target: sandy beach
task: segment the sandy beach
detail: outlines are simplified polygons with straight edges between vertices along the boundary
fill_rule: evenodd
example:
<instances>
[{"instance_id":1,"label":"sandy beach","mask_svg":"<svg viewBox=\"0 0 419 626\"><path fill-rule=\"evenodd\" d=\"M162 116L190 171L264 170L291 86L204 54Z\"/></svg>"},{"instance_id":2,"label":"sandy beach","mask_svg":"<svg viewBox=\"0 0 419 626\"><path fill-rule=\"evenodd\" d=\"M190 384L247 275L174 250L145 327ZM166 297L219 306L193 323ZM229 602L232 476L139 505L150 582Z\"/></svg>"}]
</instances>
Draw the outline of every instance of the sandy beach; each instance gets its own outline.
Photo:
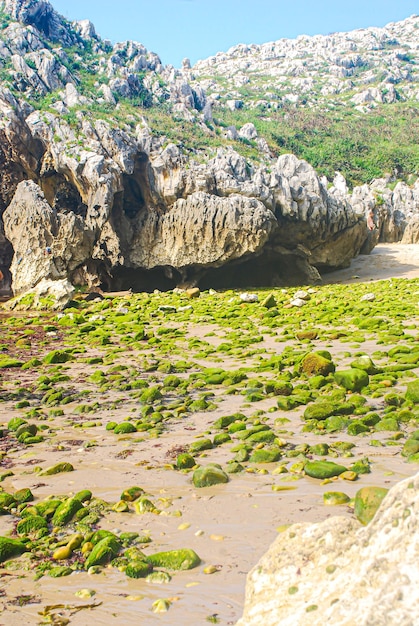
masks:
<instances>
[{"instance_id":1,"label":"sandy beach","mask_svg":"<svg viewBox=\"0 0 419 626\"><path fill-rule=\"evenodd\" d=\"M283 458L288 473L276 472L279 463L246 465L246 470L233 476L227 484L197 489L191 483L191 473L174 471L173 464L179 451L185 451L197 439L214 435L213 422L222 416L241 412L247 416L263 416L279 438L294 445L356 440L352 458L341 459L348 463L368 457L374 471L356 481L339 481L339 488L351 497L366 483L388 487L414 473L417 467L400 456L400 446L386 444L392 432L374 433L374 438L383 444L371 447L370 437L351 438L345 433L318 434L302 431L304 405L283 413L272 396L253 403L241 393L227 395L225 386L211 386L215 409L183 413L174 409L166 429L154 436L140 432L117 436L105 426L112 421L119 423L140 412L138 397L124 389L117 377L119 365L143 373L144 364L156 359L155 348L146 344L141 352L128 345L115 346L113 357L115 387L99 388L90 377L99 369L107 369L92 362L105 354L102 347L86 343L82 361L76 360L54 368L17 370L13 368L0 370L1 421L5 426L13 416L24 417L28 410L40 406L41 393L32 392L28 406L20 408L16 399L18 389L34 390L36 378L56 372L66 375L57 385L73 394L74 400L60 406L61 412L41 404L41 418L37 423L44 428L45 440L29 447L3 438L1 472L11 474L2 478L1 488L10 493L29 486L37 502L53 495L71 495L82 489L90 489L96 497L115 504L125 488L140 485L156 504L160 514L110 513L100 519L99 527L114 532L150 533L153 551L186 548L193 548L203 561L198 568L174 574L170 584L158 585L127 577L116 568L106 567L96 575L81 570L62 578L43 577L36 581L32 571L0 569L2 584L0 625L16 626L24 620L29 624L115 625L136 624L198 625L207 623L234 624L241 615L246 575L285 525L303 521L319 521L336 514L353 516L349 506L331 507L323 504L323 493L335 487L289 470L295 459ZM264 355L276 355L293 342L278 341L280 329L264 332L252 351L193 353L193 340L217 349L231 337L228 325L217 324L201 315L199 323L159 318L156 313L153 329L156 333L160 325L183 330L182 345L188 346L196 367L232 369L259 365ZM349 268L323 276L325 283L336 285L419 277L419 245L382 244L369 256L359 256ZM329 333L325 341L320 334L306 349L328 349L341 367L348 366L358 348ZM61 328L47 321L38 346L33 338L28 359L62 345ZM199 464L211 462L226 466L232 455L229 445L221 445L201 454ZM72 463L75 471L42 477L39 472L59 462ZM368 335L361 349L371 355L383 349L378 339ZM0 536L16 528L14 515L1 515ZM171 608L165 613L154 613L151 606L160 598L168 599ZM371 401L371 410L384 411L384 401L379 397ZM153 384L162 380L163 373L149 368ZM75 594L86 588L93 594L83 601ZM122 300L116 304L124 314L131 304ZM175 361L183 355L169 352L166 357ZM86 404L95 408L80 412L79 405ZM2 338L16 331L9 325ZM402 393L405 384L401 379L397 389ZM198 384L191 395L200 397ZM275 378L275 372L267 372L266 379ZM22 337L24 328L20 327L16 336ZM2 314L2 323L11 316ZM181 380L188 374L177 374Z\"/></svg>"}]
</instances>

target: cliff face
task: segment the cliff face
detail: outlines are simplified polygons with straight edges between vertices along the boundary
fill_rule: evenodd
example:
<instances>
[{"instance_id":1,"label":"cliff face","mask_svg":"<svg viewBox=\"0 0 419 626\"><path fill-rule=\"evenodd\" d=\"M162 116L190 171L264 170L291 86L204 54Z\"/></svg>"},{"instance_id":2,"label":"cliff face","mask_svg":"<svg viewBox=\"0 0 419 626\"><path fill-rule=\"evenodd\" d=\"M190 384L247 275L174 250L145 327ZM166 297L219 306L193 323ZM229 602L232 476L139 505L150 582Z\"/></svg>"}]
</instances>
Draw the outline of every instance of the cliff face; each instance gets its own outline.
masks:
<instances>
[{"instance_id":1,"label":"cliff face","mask_svg":"<svg viewBox=\"0 0 419 626\"><path fill-rule=\"evenodd\" d=\"M201 85L190 80L186 67L181 71L162 66L158 57L136 42L111 45L97 36L91 22L68 23L44 0L4 0L0 5L1 36L0 43L0 216L0 267L17 295L44 279L69 278L72 283L115 289L131 287L135 289L170 288L178 284L218 286L307 283L320 279L317 269L344 267L364 246L371 247L365 220L365 212L371 200L377 209L377 196L367 189L350 196L340 182L331 187L325 178L320 178L309 164L287 153L276 158L251 124L229 130L230 138L214 131L211 124L213 103ZM417 196L405 190L399 193L402 205L417 209ZM251 157L236 151L253 141ZM386 197L387 210L393 215L392 200ZM398 228L398 239L405 228Z\"/></svg>"}]
</instances>

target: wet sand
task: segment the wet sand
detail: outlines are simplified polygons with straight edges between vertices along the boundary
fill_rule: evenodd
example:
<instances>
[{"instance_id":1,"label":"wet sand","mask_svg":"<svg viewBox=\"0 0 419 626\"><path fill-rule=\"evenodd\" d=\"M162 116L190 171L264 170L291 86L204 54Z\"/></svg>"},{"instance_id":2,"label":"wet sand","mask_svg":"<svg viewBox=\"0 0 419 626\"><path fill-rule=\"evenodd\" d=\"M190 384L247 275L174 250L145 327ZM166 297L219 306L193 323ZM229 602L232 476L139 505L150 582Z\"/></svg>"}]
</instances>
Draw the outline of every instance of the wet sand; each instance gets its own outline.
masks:
<instances>
[{"instance_id":1,"label":"wet sand","mask_svg":"<svg viewBox=\"0 0 419 626\"><path fill-rule=\"evenodd\" d=\"M215 391L218 403L215 411L196 413L172 422L169 430L156 439L150 439L140 433L117 437L103 427L111 420L120 421L135 409L135 401L116 392L101 394L87 379L88 369L68 363L64 369L79 386L90 391L103 408L90 419L97 422L89 429L76 425L75 403L63 406L64 415L51 423L51 437L31 448L21 446L10 452L13 474L0 485L8 492L29 486L38 500L53 494L70 494L89 487L97 497L116 503L124 488L139 484L159 502L163 515L114 514L102 519L100 526L109 530L151 532L153 551L191 547L201 556L202 564L194 570L176 573L169 585L151 585L142 580L130 579L111 567L94 576L81 572L58 580L45 576L36 582L28 572L21 578L1 568L0 626L20 626L23 619L28 624L71 624L75 626L97 625L156 624L195 626L208 623L207 618L216 615L221 625L234 624L241 615L246 574L268 548L282 525L304 521L319 521L336 514L352 516L349 507L325 507L322 494L335 487L307 477L301 479L291 474L271 474L277 463L256 467L268 473L238 473L228 484L195 490L188 475L164 468L173 461L173 450L187 446L206 431L218 417L240 411L250 414L259 409L269 415L276 403L271 397L250 408L242 395L224 396L222 390ZM361 256L353 261L350 268L324 276L324 281L348 283L395 277L419 278L419 247L384 244L377 247L370 256ZM373 466L374 484L389 487L415 472L415 466L409 465L391 447L373 448L359 439L353 461L368 456ZM328 437L301 432L301 408L287 413L280 436L296 443L322 443L349 438L342 432ZM33 470L36 466L44 468L62 461L73 462L76 472L41 477ZM167 613L153 614L151 604L158 598L171 598L172 604ZM0 404L2 424L17 415L13 400ZM224 465L231 456L223 445L211 451L210 460ZM55 610L56 621L45 622L40 615L47 605L63 604L64 608ZM366 481L338 483L340 488L351 497ZM326 347L344 363L344 346L337 340ZM11 516L0 516L0 536L10 531L14 525ZM188 328L188 335L202 337L215 330L212 326ZM74 593L83 588L94 589L95 595L87 600L79 600ZM3 389L12 389L15 373L9 370L3 376ZM28 370L19 374L19 386L30 385L33 374ZM259 347L271 351L281 347L266 336ZM24 606L12 604L21 595L32 595L34 601ZM223 340L223 330L219 329L206 341L216 343ZM135 362L135 355L120 354L120 363ZM210 575L204 573L204 566L215 565L218 571ZM240 366L233 357L230 362L222 361L223 368ZM219 360L205 360L206 367L221 365ZM94 608L75 611L82 604L93 604ZM376 433L376 438L385 440L389 433ZM368 353L380 347L370 341ZM324 347L320 341L313 341L317 349ZM272 413L272 422L279 416L277 411ZM378 399L375 408L383 408Z\"/></svg>"}]
</instances>

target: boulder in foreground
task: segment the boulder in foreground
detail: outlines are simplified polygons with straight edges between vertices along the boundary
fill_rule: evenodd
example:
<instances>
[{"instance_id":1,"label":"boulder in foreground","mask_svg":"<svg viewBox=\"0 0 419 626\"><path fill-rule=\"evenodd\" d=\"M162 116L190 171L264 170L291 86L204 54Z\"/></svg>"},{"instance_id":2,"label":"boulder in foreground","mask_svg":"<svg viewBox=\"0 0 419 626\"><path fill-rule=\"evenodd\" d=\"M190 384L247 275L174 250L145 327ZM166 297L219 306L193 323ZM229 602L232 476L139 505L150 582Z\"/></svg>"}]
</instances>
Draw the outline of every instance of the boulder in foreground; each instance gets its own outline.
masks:
<instances>
[{"instance_id":1,"label":"boulder in foreground","mask_svg":"<svg viewBox=\"0 0 419 626\"><path fill-rule=\"evenodd\" d=\"M334 517L317 524L295 524L282 533L248 575L244 613L236 626L323 626L327 624L338 626L353 624L360 626L383 626L387 625L414 626L417 622L417 608L419 597L419 569L417 559L419 547L419 474L394 486L385 497L374 519L363 528L357 520L343 517Z\"/></svg>"}]
</instances>

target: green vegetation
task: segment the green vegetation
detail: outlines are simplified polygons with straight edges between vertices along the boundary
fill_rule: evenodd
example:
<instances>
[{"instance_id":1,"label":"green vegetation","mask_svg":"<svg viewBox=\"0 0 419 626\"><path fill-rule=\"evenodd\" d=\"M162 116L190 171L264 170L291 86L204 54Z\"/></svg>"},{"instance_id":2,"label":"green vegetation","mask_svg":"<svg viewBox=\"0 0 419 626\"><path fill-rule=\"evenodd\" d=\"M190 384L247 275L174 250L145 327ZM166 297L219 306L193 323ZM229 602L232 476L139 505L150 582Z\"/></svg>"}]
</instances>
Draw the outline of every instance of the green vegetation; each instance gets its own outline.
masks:
<instances>
[{"instance_id":1,"label":"green vegetation","mask_svg":"<svg viewBox=\"0 0 419 626\"><path fill-rule=\"evenodd\" d=\"M218 122L239 127L248 121L253 122L259 134L267 139L270 148L274 154L293 153L298 157L306 160L321 174L332 180L336 171L341 171L350 186L366 183L387 173L395 173L398 178L408 179L409 175L419 176L419 148L417 140L419 133L419 103L411 101L407 103L384 104L367 114L360 113L352 107L340 107L334 110L325 110L302 108L297 108L290 105L277 112L267 112L259 108L248 110L239 110L232 112L226 109L216 112Z\"/></svg>"}]
</instances>

